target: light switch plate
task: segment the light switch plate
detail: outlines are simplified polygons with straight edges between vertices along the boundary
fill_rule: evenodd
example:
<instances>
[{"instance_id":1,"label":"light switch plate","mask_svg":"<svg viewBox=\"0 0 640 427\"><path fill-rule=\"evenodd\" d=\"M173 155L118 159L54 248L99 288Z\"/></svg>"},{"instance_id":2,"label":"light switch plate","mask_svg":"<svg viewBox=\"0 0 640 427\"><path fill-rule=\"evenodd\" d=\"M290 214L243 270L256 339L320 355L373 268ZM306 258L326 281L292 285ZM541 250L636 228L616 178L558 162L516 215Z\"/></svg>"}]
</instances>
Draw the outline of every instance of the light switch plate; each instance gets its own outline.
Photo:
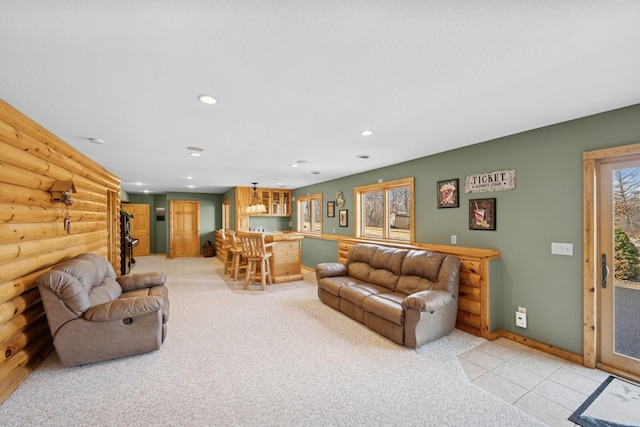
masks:
<instances>
[{"instance_id":1,"label":"light switch plate","mask_svg":"<svg viewBox=\"0 0 640 427\"><path fill-rule=\"evenodd\" d=\"M573 256L573 244L571 243L560 243L552 242L551 245L551 252L552 254L569 256Z\"/></svg>"}]
</instances>

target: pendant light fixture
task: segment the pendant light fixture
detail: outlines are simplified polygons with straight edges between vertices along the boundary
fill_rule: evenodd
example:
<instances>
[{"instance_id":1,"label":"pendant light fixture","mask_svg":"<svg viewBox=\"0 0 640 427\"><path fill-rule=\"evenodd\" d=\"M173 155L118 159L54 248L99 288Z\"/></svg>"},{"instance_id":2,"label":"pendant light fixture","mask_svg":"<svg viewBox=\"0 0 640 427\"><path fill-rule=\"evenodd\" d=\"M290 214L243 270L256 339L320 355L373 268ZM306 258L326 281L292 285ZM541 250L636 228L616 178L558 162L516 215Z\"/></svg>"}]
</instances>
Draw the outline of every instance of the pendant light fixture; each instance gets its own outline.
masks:
<instances>
[{"instance_id":1,"label":"pendant light fixture","mask_svg":"<svg viewBox=\"0 0 640 427\"><path fill-rule=\"evenodd\" d=\"M257 188L257 182L252 182L253 188L251 199L251 204L246 209L246 213L251 214L261 214L267 212L266 206L260 202L258 195Z\"/></svg>"}]
</instances>

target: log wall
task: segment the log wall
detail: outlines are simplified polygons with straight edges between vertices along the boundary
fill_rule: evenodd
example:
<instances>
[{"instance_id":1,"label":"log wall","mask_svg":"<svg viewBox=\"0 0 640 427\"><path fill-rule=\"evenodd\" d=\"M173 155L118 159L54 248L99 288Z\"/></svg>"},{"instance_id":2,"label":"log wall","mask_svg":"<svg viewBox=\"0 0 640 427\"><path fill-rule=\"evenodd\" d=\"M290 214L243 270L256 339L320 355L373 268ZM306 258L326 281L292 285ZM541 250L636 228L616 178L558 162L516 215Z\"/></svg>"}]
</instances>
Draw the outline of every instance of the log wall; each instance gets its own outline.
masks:
<instances>
[{"instance_id":1,"label":"log wall","mask_svg":"<svg viewBox=\"0 0 640 427\"><path fill-rule=\"evenodd\" d=\"M7 398L52 349L52 342L38 290L33 284L39 274L50 269L52 265L81 253L91 252L106 256L119 272L119 224L120 182L118 178L1 100L0 101L0 382L0 403ZM72 196L73 204L68 207L59 202L52 202L49 191L54 180L73 181L76 191ZM64 218L69 218L71 224L69 232L65 229Z\"/></svg>"},{"instance_id":2,"label":"log wall","mask_svg":"<svg viewBox=\"0 0 640 427\"><path fill-rule=\"evenodd\" d=\"M412 245L388 242L370 241L362 239L339 239L338 244L338 261L346 265L348 250L357 243L371 243L398 248L411 249L423 249L455 256L460 258L458 313L456 323L456 328L483 338L492 339L496 337L490 329L489 297L490 289L489 262L499 258L499 251L488 249L465 248L465 247L416 243Z\"/></svg>"}]
</instances>

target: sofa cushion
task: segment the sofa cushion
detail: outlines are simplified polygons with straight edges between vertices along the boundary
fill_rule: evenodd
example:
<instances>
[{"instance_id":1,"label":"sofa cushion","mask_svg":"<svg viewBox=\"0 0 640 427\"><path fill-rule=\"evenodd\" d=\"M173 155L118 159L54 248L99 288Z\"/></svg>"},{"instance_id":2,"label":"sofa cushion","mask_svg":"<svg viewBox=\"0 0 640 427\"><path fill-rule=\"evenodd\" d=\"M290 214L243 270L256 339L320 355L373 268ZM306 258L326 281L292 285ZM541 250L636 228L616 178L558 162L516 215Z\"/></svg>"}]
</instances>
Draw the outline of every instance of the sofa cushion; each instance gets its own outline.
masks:
<instances>
[{"instance_id":1,"label":"sofa cushion","mask_svg":"<svg viewBox=\"0 0 640 427\"><path fill-rule=\"evenodd\" d=\"M363 281L384 287L394 292L399 276L401 273L403 260L407 252L406 250L385 247L369 244L354 245L349 252L347 262L349 275Z\"/></svg>"},{"instance_id":2,"label":"sofa cushion","mask_svg":"<svg viewBox=\"0 0 640 427\"><path fill-rule=\"evenodd\" d=\"M374 314L379 317L399 325L404 325L404 311L401 303L404 298L404 295L395 293L380 293L375 295L371 295L363 300L363 309L367 312Z\"/></svg>"},{"instance_id":3,"label":"sofa cushion","mask_svg":"<svg viewBox=\"0 0 640 427\"><path fill-rule=\"evenodd\" d=\"M102 281L99 286L94 286L89 292L89 297L90 305L93 306L105 303L119 298L122 293L122 289L116 280L109 277L105 277Z\"/></svg>"},{"instance_id":4,"label":"sofa cushion","mask_svg":"<svg viewBox=\"0 0 640 427\"><path fill-rule=\"evenodd\" d=\"M362 281L349 276L340 276L336 277L326 277L318 280L318 287L336 296L340 296L340 289L345 286L349 286L364 283Z\"/></svg>"},{"instance_id":5,"label":"sofa cushion","mask_svg":"<svg viewBox=\"0 0 640 427\"><path fill-rule=\"evenodd\" d=\"M364 262L352 262L348 264L348 275L353 278L354 278L363 282L369 282L369 274L373 269L368 263Z\"/></svg>"},{"instance_id":6,"label":"sofa cushion","mask_svg":"<svg viewBox=\"0 0 640 427\"><path fill-rule=\"evenodd\" d=\"M83 285L85 292L89 292L91 288L100 284L105 277L106 270L103 265L94 263L88 260L78 259L72 259L63 262L53 267L52 270L60 271L70 275L77 280Z\"/></svg>"},{"instance_id":7,"label":"sofa cushion","mask_svg":"<svg viewBox=\"0 0 640 427\"><path fill-rule=\"evenodd\" d=\"M386 292L388 292L388 289L384 287L366 283L352 286L345 286L340 289L340 297L355 304L356 306L361 307L363 306L363 300L368 297L375 294Z\"/></svg>"},{"instance_id":8,"label":"sofa cushion","mask_svg":"<svg viewBox=\"0 0 640 427\"><path fill-rule=\"evenodd\" d=\"M440 268L445 257L445 254L422 250L410 250L405 257L402 267L402 275L415 275L426 278L432 281L437 281Z\"/></svg>"},{"instance_id":9,"label":"sofa cushion","mask_svg":"<svg viewBox=\"0 0 640 427\"><path fill-rule=\"evenodd\" d=\"M125 299L137 298L151 296L155 296L159 297L163 300L162 309L162 313L163 323L168 322L169 310L168 287L161 285L136 290L122 293L120 299L124 300Z\"/></svg>"},{"instance_id":10,"label":"sofa cushion","mask_svg":"<svg viewBox=\"0 0 640 427\"><path fill-rule=\"evenodd\" d=\"M398 281L395 291L406 295L410 295L416 292L433 289L435 284L429 280L419 276L401 276Z\"/></svg>"},{"instance_id":11,"label":"sofa cushion","mask_svg":"<svg viewBox=\"0 0 640 427\"><path fill-rule=\"evenodd\" d=\"M383 269L391 271L393 274L398 275L402 274L402 269L403 261L407 253L407 250L391 248L381 246L377 246L370 260L370 265L375 269Z\"/></svg>"},{"instance_id":12,"label":"sofa cushion","mask_svg":"<svg viewBox=\"0 0 640 427\"><path fill-rule=\"evenodd\" d=\"M384 269L374 269L370 271L369 278L369 282L376 285L381 286L385 288L389 291L395 291L398 281L400 276L396 275L392 271Z\"/></svg>"},{"instance_id":13,"label":"sofa cushion","mask_svg":"<svg viewBox=\"0 0 640 427\"><path fill-rule=\"evenodd\" d=\"M67 308L77 316L81 316L91 305L88 293L81 282L77 279L64 272L55 270L50 271L42 274L36 279L36 283L39 287L43 287L49 290L61 300Z\"/></svg>"}]
</instances>

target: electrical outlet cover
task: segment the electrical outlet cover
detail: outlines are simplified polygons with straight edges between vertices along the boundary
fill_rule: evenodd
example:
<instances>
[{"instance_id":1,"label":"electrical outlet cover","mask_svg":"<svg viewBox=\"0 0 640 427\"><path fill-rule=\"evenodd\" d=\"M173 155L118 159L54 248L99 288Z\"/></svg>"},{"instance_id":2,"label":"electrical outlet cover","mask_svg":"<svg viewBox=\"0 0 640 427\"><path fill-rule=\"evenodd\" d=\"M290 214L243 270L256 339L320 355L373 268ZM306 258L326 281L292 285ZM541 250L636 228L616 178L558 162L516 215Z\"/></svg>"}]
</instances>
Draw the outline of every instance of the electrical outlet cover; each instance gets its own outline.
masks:
<instances>
[{"instance_id":1,"label":"electrical outlet cover","mask_svg":"<svg viewBox=\"0 0 640 427\"><path fill-rule=\"evenodd\" d=\"M517 312L516 313L516 326L523 328L526 328L527 326L527 318L525 313Z\"/></svg>"}]
</instances>

